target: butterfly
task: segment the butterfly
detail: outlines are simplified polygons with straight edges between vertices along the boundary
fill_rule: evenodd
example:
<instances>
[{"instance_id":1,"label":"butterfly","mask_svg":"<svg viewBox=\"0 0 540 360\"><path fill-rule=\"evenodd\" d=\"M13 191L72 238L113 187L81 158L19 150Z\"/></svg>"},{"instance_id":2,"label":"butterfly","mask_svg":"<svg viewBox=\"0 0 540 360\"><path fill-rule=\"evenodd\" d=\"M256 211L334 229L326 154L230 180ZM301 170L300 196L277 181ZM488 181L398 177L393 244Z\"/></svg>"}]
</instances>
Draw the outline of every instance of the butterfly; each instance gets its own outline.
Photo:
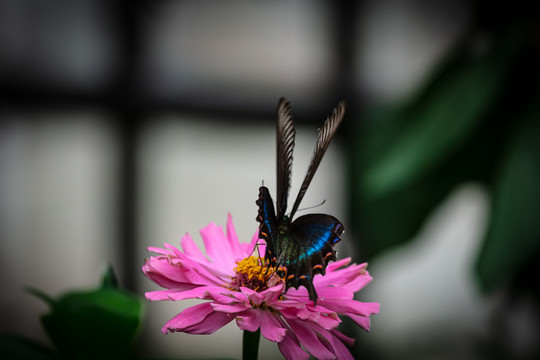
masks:
<instances>
[{"instance_id":1,"label":"butterfly","mask_svg":"<svg viewBox=\"0 0 540 360\"><path fill-rule=\"evenodd\" d=\"M276 200L277 214L268 188L264 186L259 187L259 196L256 202L258 206L259 238L266 241L265 261L275 268L278 275L284 279L286 288L304 286L307 290L310 298L316 304L318 297L313 284L313 279L316 274L324 275L329 261L336 261L336 253L333 248L335 244L339 242L344 229L343 224L333 216L324 214L307 214L292 220L332 139L345 114L346 106L345 101L341 101L326 120L319 131L317 141L312 158L303 182L290 213L286 215L288 196L290 187L294 146L296 133L291 115L290 102L281 97L278 104L277 137L277 196Z\"/></svg>"}]
</instances>

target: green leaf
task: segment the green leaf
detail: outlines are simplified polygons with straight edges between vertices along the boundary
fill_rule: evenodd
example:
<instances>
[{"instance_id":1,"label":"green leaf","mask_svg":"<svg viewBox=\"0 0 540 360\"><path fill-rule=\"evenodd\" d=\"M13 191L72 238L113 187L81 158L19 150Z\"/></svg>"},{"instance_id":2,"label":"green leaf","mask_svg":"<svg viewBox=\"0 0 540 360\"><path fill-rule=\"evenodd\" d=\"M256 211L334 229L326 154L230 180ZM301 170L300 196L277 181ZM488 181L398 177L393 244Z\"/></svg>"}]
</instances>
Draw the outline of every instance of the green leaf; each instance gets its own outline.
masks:
<instances>
[{"instance_id":1,"label":"green leaf","mask_svg":"<svg viewBox=\"0 0 540 360\"><path fill-rule=\"evenodd\" d=\"M26 290L29 293L39 298L48 304L51 308L56 304L56 300L52 298L52 297L40 290L31 287L27 287Z\"/></svg>"},{"instance_id":2,"label":"green leaf","mask_svg":"<svg viewBox=\"0 0 540 360\"><path fill-rule=\"evenodd\" d=\"M534 106L520 118L513 119L521 124L510 139L506 156L503 160L496 180L491 210L491 219L476 266L476 271L482 290L491 291L504 282L528 263L535 261L535 257L540 251L540 229L538 222L540 211L540 95L534 99Z\"/></svg>"},{"instance_id":3,"label":"green leaf","mask_svg":"<svg viewBox=\"0 0 540 360\"><path fill-rule=\"evenodd\" d=\"M22 360L26 359L33 360L49 360L56 359L55 355L52 350L39 343L25 337L12 334L0 334L0 359L7 360Z\"/></svg>"},{"instance_id":4,"label":"green leaf","mask_svg":"<svg viewBox=\"0 0 540 360\"><path fill-rule=\"evenodd\" d=\"M139 298L126 292L110 287L111 280L115 277L110 269L105 276L104 287L96 290L71 292L64 295L52 302L51 312L42 317L42 323L60 356L66 359L93 359L114 357L119 358L127 358L131 357L132 346L142 318L142 303Z\"/></svg>"},{"instance_id":5,"label":"green leaf","mask_svg":"<svg viewBox=\"0 0 540 360\"><path fill-rule=\"evenodd\" d=\"M445 161L444 166L440 166L424 176L385 196L374 198L361 192L357 188L352 192L355 200L351 213L357 221L353 222L365 240L361 242L360 252L363 258L370 259L386 249L402 244L411 239L422 226L428 214L449 195L452 190L460 183L474 181L484 181L492 172L496 159L492 150L503 133L504 129L493 129L487 139L482 132L477 132L472 138L468 140L458 152ZM353 178L361 177L362 167L356 166L353 171Z\"/></svg>"},{"instance_id":6,"label":"green leaf","mask_svg":"<svg viewBox=\"0 0 540 360\"><path fill-rule=\"evenodd\" d=\"M106 288L113 289L118 289L119 287L118 279L117 278L113 268L110 264L103 275L101 287L104 289Z\"/></svg>"},{"instance_id":7,"label":"green leaf","mask_svg":"<svg viewBox=\"0 0 540 360\"><path fill-rule=\"evenodd\" d=\"M386 140L377 144L378 151L370 153L361 184L365 193L374 198L386 196L422 178L448 158L468 140L476 130L486 114L496 102L507 80L514 61L523 50L524 27L513 24L494 36L488 44L487 50L479 55L469 51L464 43L416 97L396 111L391 112L375 128L385 134L373 136Z\"/></svg>"},{"instance_id":8,"label":"green leaf","mask_svg":"<svg viewBox=\"0 0 540 360\"><path fill-rule=\"evenodd\" d=\"M518 26L514 23L506 26L491 37L487 51L475 57L466 46L459 47L409 103L380 108L367 113L361 127L349 133L354 137L351 141L351 210L353 225L363 238L360 251L363 257L371 258L384 250L410 240L420 228L431 211L448 196L455 187L464 182L475 181L490 184L497 164L501 139L505 138L514 125L503 114L514 114L516 105L514 88L509 87L516 72L513 64L523 58L524 48L525 26Z\"/></svg>"}]
</instances>

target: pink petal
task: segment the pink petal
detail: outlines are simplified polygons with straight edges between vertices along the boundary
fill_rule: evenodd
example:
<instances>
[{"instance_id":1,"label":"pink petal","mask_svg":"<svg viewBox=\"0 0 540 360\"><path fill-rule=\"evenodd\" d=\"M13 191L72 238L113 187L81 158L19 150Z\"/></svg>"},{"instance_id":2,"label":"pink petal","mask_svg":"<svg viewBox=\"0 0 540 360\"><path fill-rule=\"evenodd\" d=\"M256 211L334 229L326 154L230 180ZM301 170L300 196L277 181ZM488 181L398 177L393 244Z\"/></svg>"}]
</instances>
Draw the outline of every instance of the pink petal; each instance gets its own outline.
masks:
<instances>
[{"instance_id":1,"label":"pink petal","mask_svg":"<svg viewBox=\"0 0 540 360\"><path fill-rule=\"evenodd\" d=\"M327 349L325 345L321 342L316 333L313 329L317 326L311 323L307 325L304 321L289 320L288 324L294 332L298 338L303 347L311 354L316 357L320 359L331 359L335 358L334 354Z\"/></svg>"},{"instance_id":2,"label":"pink petal","mask_svg":"<svg viewBox=\"0 0 540 360\"><path fill-rule=\"evenodd\" d=\"M364 316L368 316L375 313L378 313L380 309L380 303L366 303L354 300L345 300L333 299L329 299L325 302L324 306L338 313L348 314L350 313Z\"/></svg>"},{"instance_id":3,"label":"pink petal","mask_svg":"<svg viewBox=\"0 0 540 360\"><path fill-rule=\"evenodd\" d=\"M318 332L330 343L331 348L334 353L336 358L342 360L340 359L347 360L354 360L354 358L348 349L345 345L341 340L341 336L339 337L334 334L334 333L324 330ZM343 337L347 338L346 336L340 333Z\"/></svg>"},{"instance_id":4,"label":"pink petal","mask_svg":"<svg viewBox=\"0 0 540 360\"><path fill-rule=\"evenodd\" d=\"M299 301L304 303L308 303L309 296L306 288L302 286L297 289L293 288L289 288L287 291L286 296L289 298L295 298L295 301ZM317 292L318 292L318 288L316 287Z\"/></svg>"},{"instance_id":5,"label":"pink petal","mask_svg":"<svg viewBox=\"0 0 540 360\"><path fill-rule=\"evenodd\" d=\"M211 294L217 293L222 294L230 294L232 291L220 286L201 286L193 289L180 292L175 292L170 294L169 297L171 300L176 301L196 298L200 299L204 299L211 300L212 298Z\"/></svg>"},{"instance_id":6,"label":"pink petal","mask_svg":"<svg viewBox=\"0 0 540 360\"><path fill-rule=\"evenodd\" d=\"M148 264L146 264L141 268L145 276L160 286L167 289L176 288L180 288L185 285L183 284L192 285L190 281L182 282L172 280L162 274L156 270Z\"/></svg>"},{"instance_id":7,"label":"pink petal","mask_svg":"<svg viewBox=\"0 0 540 360\"><path fill-rule=\"evenodd\" d=\"M308 322L315 323L326 330L330 330L336 328L342 322L335 312L327 311L322 313L317 311L311 311L309 305L308 308L302 309L295 309L291 308L287 309L281 309L281 314L285 319L298 320L302 320Z\"/></svg>"},{"instance_id":8,"label":"pink petal","mask_svg":"<svg viewBox=\"0 0 540 360\"><path fill-rule=\"evenodd\" d=\"M331 299L353 299L354 293L346 288L340 287L335 287L331 286L333 287L328 287L316 288L318 296L321 300L321 303L326 303L325 299L326 300Z\"/></svg>"},{"instance_id":9,"label":"pink petal","mask_svg":"<svg viewBox=\"0 0 540 360\"><path fill-rule=\"evenodd\" d=\"M213 302L214 303L211 303L215 311L230 313L237 313L251 309L246 307L243 303L238 303L231 305L217 303Z\"/></svg>"},{"instance_id":10,"label":"pink petal","mask_svg":"<svg viewBox=\"0 0 540 360\"><path fill-rule=\"evenodd\" d=\"M325 315L321 315L319 319L315 322L323 328L327 330L330 330L336 328L341 322L341 321L338 316L333 313L332 312L329 316ZM312 319L309 320L313 321Z\"/></svg>"},{"instance_id":11,"label":"pink petal","mask_svg":"<svg viewBox=\"0 0 540 360\"><path fill-rule=\"evenodd\" d=\"M367 285L373 280L371 276L366 272L366 274L361 276L359 276L351 281L346 285L343 286L346 287L346 288L353 292L357 292L363 288Z\"/></svg>"},{"instance_id":12,"label":"pink petal","mask_svg":"<svg viewBox=\"0 0 540 360\"><path fill-rule=\"evenodd\" d=\"M169 288L178 288L190 283L198 285L219 285L224 283L225 279L229 279L230 275L221 273L215 270L215 266L208 268L211 263L206 264L200 263L180 253L181 258L175 257L152 257L148 259L142 269L145 275L162 287Z\"/></svg>"},{"instance_id":13,"label":"pink petal","mask_svg":"<svg viewBox=\"0 0 540 360\"><path fill-rule=\"evenodd\" d=\"M164 255L170 255L172 252L169 250L164 249L155 247L149 247L146 249L150 252L153 252Z\"/></svg>"},{"instance_id":14,"label":"pink petal","mask_svg":"<svg viewBox=\"0 0 540 360\"><path fill-rule=\"evenodd\" d=\"M280 322L283 327L287 329L284 337L282 341L278 343L278 347L280 351L286 359L308 359L309 355L303 350L298 339L292 330L288 327L284 321L279 319Z\"/></svg>"},{"instance_id":15,"label":"pink petal","mask_svg":"<svg viewBox=\"0 0 540 360\"><path fill-rule=\"evenodd\" d=\"M299 312L297 308L288 308L284 307L280 309L279 310L279 311L284 319L299 320L298 313ZM299 319L302 320L304 319Z\"/></svg>"},{"instance_id":16,"label":"pink petal","mask_svg":"<svg viewBox=\"0 0 540 360\"><path fill-rule=\"evenodd\" d=\"M252 306L252 304L251 304L248 296L242 292L234 292L232 295L236 300L237 301L244 304L246 308L251 308Z\"/></svg>"},{"instance_id":17,"label":"pink petal","mask_svg":"<svg viewBox=\"0 0 540 360\"><path fill-rule=\"evenodd\" d=\"M251 242L247 243L240 243L240 246L242 250L246 255L246 257L253 252L258 242L263 243L265 242L262 240L259 241L258 236L259 232L257 230L256 232L252 238ZM266 245L259 245L259 251L264 257L265 246Z\"/></svg>"},{"instance_id":18,"label":"pink petal","mask_svg":"<svg viewBox=\"0 0 540 360\"><path fill-rule=\"evenodd\" d=\"M297 338L292 336L285 336L283 340L277 344L280 351L286 359L305 359L305 360L309 359L309 354L302 350L301 346L300 346ZM288 334L292 333L289 330Z\"/></svg>"},{"instance_id":19,"label":"pink petal","mask_svg":"<svg viewBox=\"0 0 540 360\"><path fill-rule=\"evenodd\" d=\"M169 250L170 250L170 252L168 256L176 257L183 256L183 254L179 249L172 245L168 243L164 243L164 247Z\"/></svg>"},{"instance_id":20,"label":"pink petal","mask_svg":"<svg viewBox=\"0 0 540 360\"><path fill-rule=\"evenodd\" d=\"M329 331L324 329L317 324L308 324L304 323L299 325L303 326L314 334L316 338L311 339L319 343L318 347L319 349L323 347L328 351L332 352L333 354L324 358L333 358L349 360L353 360L352 355L343 342L343 340L348 343L354 340L335 330ZM305 341L299 336L301 344L315 356L319 357L309 349ZM289 321L290 325L294 322ZM325 343L322 338L326 340Z\"/></svg>"},{"instance_id":21,"label":"pink petal","mask_svg":"<svg viewBox=\"0 0 540 360\"><path fill-rule=\"evenodd\" d=\"M209 261L195 243L189 234L185 233L187 234L182 237L181 242L182 249L184 253L184 254L200 261Z\"/></svg>"},{"instance_id":22,"label":"pink petal","mask_svg":"<svg viewBox=\"0 0 540 360\"><path fill-rule=\"evenodd\" d=\"M194 325L185 329L184 332L191 334L211 334L218 330L233 320L235 316L225 313L217 312L213 312L206 317L201 323Z\"/></svg>"},{"instance_id":23,"label":"pink petal","mask_svg":"<svg viewBox=\"0 0 540 360\"><path fill-rule=\"evenodd\" d=\"M178 259L187 267L195 268L200 269L199 272L207 277L212 279L217 278L221 281L228 281L234 273L233 268L225 268L219 264L213 263L207 260L203 261L198 260L187 256L182 254Z\"/></svg>"},{"instance_id":24,"label":"pink petal","mask_svg":"<svg viewBox=\"0 0 540 360\"><path fill-rule=\"evenodd\" d=\"M243 314L236 317L236 321L239 328L246 331L255 332L260 327L261 323L261 310L252 308Z\"/></svg>"},{"instance_id":25,"label":"pink petal","mask_svg":"<svg viewBox=\"0 0 540 360\"><path fill-rule=\"evenodd\" d=\"M211 292L209 293L209 297L217 303L224 304L226 304L237 303L238 301L234 295L238 293L235 291L229 290L227 289L228 292L219 291L215 292Z\"/></svg>"},{"instance_id":26,"label":"pink petal","mask_svg":"<svg viewBox=\"0 0 540 360\"><path fill-rule=\"evenodd\" d=\"M204 320L204 318L214 311L209 303L202 303L186 309L174 317L166 323L162 330L165 334L167 331L183 331L183 329L199 323Z\"/></svg>"},{"instance_id":27,"label":"pink petal","mask_svg":"<svg viewBox=\"0 0 540 360\"><path fill-rule=\"evenodd\" d=\"M233 317L225 313L214 312L210 303L202 303L186 309L172 319L168 321L162 329L163 333L179 331L194 334L211 334L231 321Z\"/></svg>"},{"instance_id":28,"label":"pink petal","mask_svg":"<svg viewBox=\"0 0 540 360\"><path fill-rule=\"evenodd\" d=\"M314 277L314 284L316 287L327 286L341 287L359 281L363 282L363 284L353 291L357 291L368 283L372 280L371 278L365 269L365 264L361 265L351 265L351 266L333 271L327 271L326 275L322 277Z\"/></svg>"},{"instance_id":29,"label":"pink petal","mask_svg":"<svg viewBox=\"0 0 540 360\"><path fill-rule=\"evenodd\" d=\"M275 317L279 315L274 315L270 310L261 311L261 319L260 324L261 332L262 336L271 341L276 342L281 342L285 335L286 329L282 327L277 317Z\"/></svg>"},{"instance_id":30,"label":"pink petal","mask_svg":"<svg viewBox=\"0 0 540 360\"><path fill-rule=\"evenodd\" d=\"M285 285L282 281L282 283L267 289L260 293L261 298L264 303L271 305L277 302L278 302L280 296L284 290L285 286Z\"/></svg>"},{"instance_id":31,"label":"pink petal","mask_svg":"<svg viewBox=\"0 0 540 360\"><path fill-rule=\"evenodd\" d=\"M265 299L265 296L258 292L249 288L245 287L240 287L240 290L242 294L246 295L250 302L251 302L255 305L259 305L263 303Z\"/></svg>"},{"instance_id":32,"label":"pink petal","mask_svg":"<svg viewBox=\"0 0 540 360\"><path fill-rule=\"evenodd\" d=\"M227 221L227 238L232 252L233 258L237 261L241 260L246 257L245 251L242 251L238 238L237 233L236 233L232 219L232 215L228 212Z\"/></svg>"},{"instance_id":33,"label":"pink petal","mask_svg":"<svg viewBox=\"0 0 540 360\"><path fill-rule=\"evenodd\" d=\"M221 273L216 270L218 270L207 264L199 263L194 260L187 257L185 257L181 260L177 259L172 260L173 264L179 267L183 274L189 282L200 285L221 285L225 283L224 278L228 277Z\"/></svg>"},{"instance_id":34,"label":"pink petal","mask_svg":"<svg viewBox=\"0 0 540 360\"><path fill-rule=\"evenodd\" d=\"M329 263L326 270L327 272L331 272L343 267L347 266L351 261L351 258L349 257L347 258L341 259L337 261Z\"/></svg>"},{"instance_id":35,"label":"pink petal","mask_svg":"<svg viewBox=\"0 0 540 360\"><path fill-rule=\"evenodd\" d=\"M370 318L368 317L352 314L345 314L349 317L357 324L362 328L367 331L371 330L370 329Z\"/></svg>"},{"instance_id":36,"label":"pink petal","mask_svg":"<svg viewBox=\"0 0 540 360\"><path fill-rule=\"evenodd\" d=\"M168 290L160 290L156 291L148 292L145 293L145 297L149 300L154 301L170 301L172 300L170 296L170 295L178 292L182 292L188 290L192 290L190 289L170 289ZM196 286L191 284L192 288Z\"/></svg>"},{"instance_id":37,"label":"pink petal","mask_svg":"<svg viewBox=\"0 0 540 360\"><path fill-rule=\"evenodd\" d=\"M172 267L167 260L164 259L150 258L142 268L143 273L151 280L160 286L166 288L180 288L191 285L189 280L185 277L180 269Z\"/></svg>"},{"instance_id":38,"label":"pink petal","mask_svg":"<svg viewBox=\"0 0 540 360\"><path fill-rule=\"evenodd\" d=\"M264 303L271 304L269 305L279 304L278 300L284 288L284 283L281 283L260 293L252 289L245 287L240 287L241 294L247 297L247 298L252 304L257 305Z\"/></svg>"},{"instance_id":39,"label":"pink petal","mask_svg":"<svg viewBox=\"0 0 540 360\"><path fill-rule=\"evenodd\" d=\"M212 223L199 231L205 244L206 252L209 257L215 264L219 264L228 270L229 267L232 271L236 264L228 241L223 232L222 228Z\"/></svg>"},{"instance_id":40,"label":"pink petal","mask_svg":"<svg viewBox=\"0 0 540 360\"><path fill-rule=\"evenodd\" d=\"M354 344L355 340L356 339L347 336L335 329L331 330L331 333L349 346L351 346Z\"/></svg>"}]
</instances>

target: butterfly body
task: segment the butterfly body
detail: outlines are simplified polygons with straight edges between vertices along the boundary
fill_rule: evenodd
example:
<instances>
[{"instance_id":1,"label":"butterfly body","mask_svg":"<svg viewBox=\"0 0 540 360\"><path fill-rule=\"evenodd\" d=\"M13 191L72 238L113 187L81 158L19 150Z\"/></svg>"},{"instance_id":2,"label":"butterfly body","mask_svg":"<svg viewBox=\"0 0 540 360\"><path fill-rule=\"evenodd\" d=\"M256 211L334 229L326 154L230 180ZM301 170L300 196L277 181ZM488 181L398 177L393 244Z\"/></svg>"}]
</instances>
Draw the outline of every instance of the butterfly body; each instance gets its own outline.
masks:
<instances>
[{"instance_id":1,"label":"butterfly body","mask_svg":"<svg viewBox=\"0 0 540 360\"><path fill-rule=\"evenodd\" d=\"M317 294L313 285L313 279L316 274L324 275L328 262L336 260L336 253L333 248L336 243L340 241L340 237L344 230L343 224L333 216L324 214L309 214L301 216L293 220L294 215L332 137L343 116L345 106L344 102L340 103L332 115L328 118L320 132L312 161L291 212L286 216L288 194L292 164L292 155L295 133L290 114L289 103L284 99L280 99L278 110L277 169L278 182L277 213L268 188L262 185L259 190L259 197L256 203L259 208L257 220L260 224L259 229L259 237L267 242L265 257L269 264L276 267L278 275L284 278L287 288L303 286L307 288L310 299L317 303Z\"/></svg>"}]
</instances>

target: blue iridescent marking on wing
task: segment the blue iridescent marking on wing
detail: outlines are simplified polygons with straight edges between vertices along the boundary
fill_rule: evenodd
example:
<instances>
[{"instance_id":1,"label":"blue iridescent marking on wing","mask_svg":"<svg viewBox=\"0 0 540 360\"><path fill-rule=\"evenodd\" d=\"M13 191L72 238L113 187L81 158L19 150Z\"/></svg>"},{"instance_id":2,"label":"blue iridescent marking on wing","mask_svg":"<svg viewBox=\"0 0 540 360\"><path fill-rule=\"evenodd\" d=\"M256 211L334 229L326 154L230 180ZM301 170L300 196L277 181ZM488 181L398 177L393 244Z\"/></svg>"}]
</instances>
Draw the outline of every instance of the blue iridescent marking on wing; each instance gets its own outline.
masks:
<instances>
[{"instance_id":1,"label":"blue iridescent marking on wing","mask_svg":"<svg viewBox=\"0 0 540 360\"><path fill-rule=\"evenodd\" d=\"M340 236L343 232L343 225L333 216L322 214L309 214L298 218L292 223L290 232L292 242L296 244L300 249L296 262L301 262L307 259L313 266L321 263L321 259L328 260L328 257L335 258L335 252L332 247L340 240ZM324 261L321 265L325 265L329 261ZM330 253L333 255L328 255Z\"/></svg>"},{"instance_id":2,"label":"blue iridescent marking on wing","mask_svg":"<svg viewBox=\"0 0 540 360\"><path fill-rule=\"evenodd\" d=\"M311 235L307 237L305 246L307 246L305 253L300 256L300 259L311 256L315 253L319 252L336 236L332 231L334 226L331 224L323 227L319 224L315 224L305 229L306 233Z\"/></svg>"},{"instance_id":3,"label":"blue iridescent marking on wing","mask_svg":"<svg viewBox=\"0 0 540 360\"><path fill-rule=\"evenodd\" d=\"M271 197L267 188L262 186L260 189L260 194L259 199L257 203L259 206L259 213L262 217L262 224L270 227L276 222L275 211ZM270 228L269 231L274 230Z\"/></svg>"},{"instance_id":4,"label":"blue iridescent marking on wing","mask_svg":"<svg viewBox=\"0 0 540 360\"><path fill-rule=\"evenodd\" d=\"M258 215L256 219L260 224L259 233L259 238L265 240L267 245L266 247L265 258L270 261L276 256L275 251L275 243L277 239L277 224L274 206L269 191L266 187L262 186L259 190L259 197L256 203L259 207Z\"/></svg>"}]
</instances>

